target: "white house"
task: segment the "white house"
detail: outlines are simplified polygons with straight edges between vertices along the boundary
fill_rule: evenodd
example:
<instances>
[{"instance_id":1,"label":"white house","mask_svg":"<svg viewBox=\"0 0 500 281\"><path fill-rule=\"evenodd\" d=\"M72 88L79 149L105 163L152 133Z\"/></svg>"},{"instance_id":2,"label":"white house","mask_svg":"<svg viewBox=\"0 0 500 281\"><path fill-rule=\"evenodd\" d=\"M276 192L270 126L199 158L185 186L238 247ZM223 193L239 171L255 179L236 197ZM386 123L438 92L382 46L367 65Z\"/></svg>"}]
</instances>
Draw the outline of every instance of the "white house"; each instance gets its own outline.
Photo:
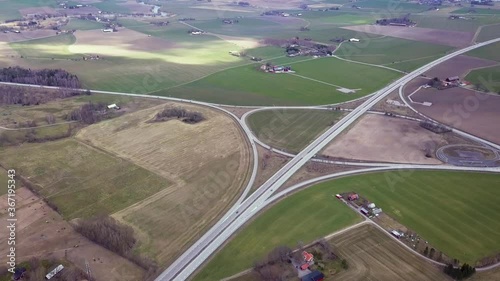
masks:
<instances>
[{"instance_id":1,"label":"white house","mask_svg":"<svg viewBox=\"0 0 500 281\"><path fill-rule=\"evenodd\" d=\"M351 38L350 40L349 38L349 42L360 42L360 39L355 38Z\"/></svg>"}]
</instances>

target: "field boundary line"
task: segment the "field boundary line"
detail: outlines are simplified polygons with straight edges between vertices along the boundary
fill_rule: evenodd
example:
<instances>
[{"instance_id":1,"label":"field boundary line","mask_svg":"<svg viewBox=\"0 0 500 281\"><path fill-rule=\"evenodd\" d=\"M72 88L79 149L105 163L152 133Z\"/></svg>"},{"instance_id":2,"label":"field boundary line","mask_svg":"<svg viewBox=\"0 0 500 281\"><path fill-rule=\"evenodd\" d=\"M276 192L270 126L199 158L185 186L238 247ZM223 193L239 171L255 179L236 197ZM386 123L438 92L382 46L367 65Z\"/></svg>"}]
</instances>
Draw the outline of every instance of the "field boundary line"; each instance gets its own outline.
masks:
<instances>
[{"instance_id":1,"label":"field boundary line","mask_svg":"<svg viewBox=\"0 0 500 281\"><path fill-rule=\"evenodd\" d=\"M297 74L293 73L288 73L288 75L291 75L305 79L307 79L316 82L331 86L337 88L346 88L338 85L337 85L326 82L312 78Z\"/></svg>"},{"instance_id":2,"label":"field boundary line","mask_svg":"<svg viewBox=\"0 0 500 281\"><path fill-rule=\"evenodd\" d=\"M382 65L380 65L368 63L352 60L347 59L340 57L336 55L332 55L332 57L337 58L337 59L353 63L355 63L369 66L381 68L397 72L404 74L407 74L407 72L403 71L393 68Z\"/></svg>"}]
</instances>

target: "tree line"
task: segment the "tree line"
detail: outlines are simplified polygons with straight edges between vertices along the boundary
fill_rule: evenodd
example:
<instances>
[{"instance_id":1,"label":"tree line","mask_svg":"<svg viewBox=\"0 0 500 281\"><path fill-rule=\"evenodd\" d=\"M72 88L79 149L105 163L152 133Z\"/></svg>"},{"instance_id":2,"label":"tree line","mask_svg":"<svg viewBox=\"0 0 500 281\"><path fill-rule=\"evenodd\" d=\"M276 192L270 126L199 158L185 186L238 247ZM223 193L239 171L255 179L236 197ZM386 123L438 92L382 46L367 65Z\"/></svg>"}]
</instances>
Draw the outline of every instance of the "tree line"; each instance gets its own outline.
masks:
<instances>
[{"instance_id":1,"label":"tree line","mask_svg":"<svg viewBox=\"0 0 500 281\"><path fill-rule=\"evenodd\" d=\"M87 219L82 219L74 226L75 230L90 240L133 262L147 271L144 280L152 280L156 277L158 269L157 265L153 260L133 253L133 250L136 245L137 240L135 238L134 231L132 227L121 223L109 216L98 216L98 217Z\"/></svg>"},{"instance_id":2,"label":"tree line","mask_svg":"<svg viewBox=\"0 0 500 281\"><path fill-rule=\"evenodd\" d=\"M444 269L444 273L448 275L456 280L462 280L467 278L471 276L476 272L475 268L466 263L464 263L461 267L457 267L455 268L452 264L448 264Z\"/></svg>"},{"instance_id":3,"label":"tree line","mask_svg":"<svg viewBox=\"0 0 500 281\"><path fill-rule=\"evenodd\" d=\"M81 84L77 76L66 71L61 69L44 69L38 70L22 68L17 66L15 67L9 67L0 69L0 82L7 82L27 84L31 84L47 86L53 86L69 88L81 88Z\"/></svg>"},{"instance_id":4,"label":"tree line","mask_svg":"<svg viewBox=\"0 0 500 281\"><path fill-rule=\"evenodd\" d=\"M65 89L52 90L33 88L22 87L6 85L0 85L0 93L2 93L0 96L0 105L20 105L27 106L38 105L46 103L53 100L72 97L82 95L91 95L90 91L83 92Z\"/></svg>"},{"instance_id":5,"label":"tree line","mask_svg":"<svg viewBox=\"0 0 500 281\"><path fill-rule=\"evenodd\" d=\"M90 125L101 121L107 119L118 116L112 111L108 110L107 104L103 103L96 103L90 102L83 105L67 114L66 113L65 119L68 121L77 121L83 124Z\"/></svg>"},{"instance_id":6,"label":"tree line","mask_svg":"<svg viewBox=\"0 0 500 281\"><path fill-rule=\"evenodd\" d=\"M205 120L205 118L202 113L194 111L190 111L183 108L166 108L161 111L157 113L153 121L156 122L166 121L172 118L182 119L181 120L181 121L187 123L192 124L200 122L204 120Z\"/></svg>"}]
</instances>

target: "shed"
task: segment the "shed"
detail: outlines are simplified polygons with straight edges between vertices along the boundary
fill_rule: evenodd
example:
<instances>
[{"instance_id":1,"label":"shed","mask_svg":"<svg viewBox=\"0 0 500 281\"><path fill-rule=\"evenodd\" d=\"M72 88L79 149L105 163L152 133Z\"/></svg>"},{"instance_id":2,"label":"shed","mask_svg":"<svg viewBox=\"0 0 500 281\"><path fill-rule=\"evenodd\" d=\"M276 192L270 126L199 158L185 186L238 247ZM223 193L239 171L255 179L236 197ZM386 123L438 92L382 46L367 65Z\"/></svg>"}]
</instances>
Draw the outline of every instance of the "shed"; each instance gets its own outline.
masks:
<instances>
[{"instance_id":1,"label":"shed","mask_svg":"<svg viewBox=\"0 0 500 281\"><path fill-rule=\"evenodd\" d=\"M401 237L401 233L397 232L399 231L393 230L392 229L391 234L397 238L400 238Z\"/></svg>"},{"instance_id":2,"label":"shed","mask_svg":"<svg viewBox=\"0 0 500 281\"><path fill-rule=\"evenodd\" d=\"M300 268L301 270L305 270L309 268L309 263L305 263L301 265Z\"/></svg>"},{"instance_id":3,"label":"shed","mask_svg":"<svg viewBox=\"0 0 500 281\"><path fill-rule=\"evenodd\" d=\"M373 203L371 203L366 206L371 209L372 209L376 207L377 206Z\"/></svg>"},{"instance_id":4,"label":"shed","mask_svg":"<svg viewBox=\"0 0 500 281\"><path fill-rule=\"evenodd\" d=\"M360 42L360 39L355 38L351 38L350 40L349 38L349 42Z\"/></svg>"},{"instance_id":5,"label":"shed","mask_svg":"<svg viewBox=\"0 0 500 281\"><path fill-rule=\"evenodd\" d=\"M107 108L110 109L116 109L117 110L121 108L115 104L110 104L112 105L108 105Z\"/></svg>"},{"instance_id":6,"label":"shed","mask_svg":"<svg viewBox=\"0 0 500 281\"><path fill-rule=\"evenodd\" d=\"M368 215L369 213L369 211L368 210L364 208L360 208L360 212L364 214L364 215Z\"/></svg>"},{"instance_id":7,"label":"shed","mask_svg":"<svg viewBox=\"0 0 500 281\"><path fill-rule=\"evenodd\" d=\"M446 81L449 82L454 82L459 80L460 78L457 76L454 76L446 78Z\"/></svg>"},{"instance_id":8,"label":"shed","mask_svg":"<svg viewBox=\"0 0 500 281\"><path fill-rule=\"evenodd\" d=\"M322 281L324 278L324 274L321 272L317 270L316 270L306 275L301 278L301 281Z\"/></svg>"},{"instance_id":9,"label":"shed","mask_svg":"<svg viewBox=\"0 0 500 281\"><path fill-rule=\"evenodd\" d=\"M373 214L377 214L382 213L382 209L380 208L373 208L372 211Z\"/></svg>"},{"instance_id":10,"label":"shed","mask_svg":"<svg viewBox=\"0 0 500 281\"><path fill-rule=\"evenodd\" d=\"M64 267L63 265L58 265L58 266L47 274L45 278L49 280L50 279L65 268Z\"/></svg>"}]
</instances>

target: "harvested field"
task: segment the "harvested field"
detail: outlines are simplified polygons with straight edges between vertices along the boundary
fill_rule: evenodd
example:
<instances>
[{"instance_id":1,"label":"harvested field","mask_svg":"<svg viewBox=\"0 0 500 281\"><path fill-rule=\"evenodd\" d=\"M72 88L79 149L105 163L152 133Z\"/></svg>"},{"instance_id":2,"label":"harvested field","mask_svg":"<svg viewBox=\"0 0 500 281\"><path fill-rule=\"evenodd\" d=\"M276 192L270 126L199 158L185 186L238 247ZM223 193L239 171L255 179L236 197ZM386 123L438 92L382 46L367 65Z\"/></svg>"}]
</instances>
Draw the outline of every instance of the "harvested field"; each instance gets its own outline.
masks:
<instances>
[{"instance_id":1,"label":"harvested field","mask_svg":"<svg viewBox=\"0 0 500 281\"><path fill-rule=\"evenodd\" d=\"M456 47L464 47L469 45L475 33L471 32L449 31L427 28L412 27L410 28L406 27L371 25L358 25L356 26L341 27L343 28L356 31L376 34L412 40Z\"/></svg>"},{"instance_id":2,"label":"harvested field","mask_svg":"<svg viewBox=\"0 0 500 281\"><path fill-rule=\"evenodd\" d=\"M374 114L367 114L349 131L333 141L321 154L331 157L360 160L402 163L429 164L441 164L440 160L426 157L425 149L428 147L433 151L446 142L443 136L432 132L421 127L418 123L414 121Z\"/></svg>"},{"instance_id":3,"label":"harvested field","mask_svg":"<svg viewBox=\"0 0 500 281\"><path fill-rule=\"evenodd\" d=\"M464 55L460 55L453 58L449 60L434 67L425 73L428 77L438 77L443 80L448 77L458 76L462 78L468 73L471 69L480 68L491 66L498 64L498 62L493 61Z\"/></svg>"},{"instance_id":4,"label":"harvested field","mask_svg":"<svg viewBox=\"0 0 500 281\"><path fill-rule=\"evenodd\" d=\"M26 144L19 146L0 148L1 157L0 162L2 166L15 168L18 173L30 181L38 192L56 206L64 218L69 220L75 218L90 217L100 214L112 214L167 188L171 183L161 177L127 161L81 143L73 139L65 139L46 143ZM136 188L140 185L148 186L146 188Z\"/></svg>"},{"instance_id":5,"label":"harvested field","mask_svg":"<svg viewBox=\"0 0 500 281\"><path fill-rule=\"evenodd\" d=\"M98 280L131 281L142 280L145 271L133 263L93 243L74 231L70 224L48 206L28 189L19 187L16 191L16 213L18 221L16 227L17 262L26 261L33 257L37 257L41 259L47 259L52 257L60 259L66 259L85 271L85 259L89 262L94 277ZM7 252L7 242L8 230L3 223L0 229L0 253L5 256ZM4 223L8 215L5 210L7 200L5 195L0 197L0 218Z\"/></svg>"},{"instance_id":6,"label":"harvested field","mask_svg":"<svg viewBox=\"0 0 500 281\"><path fill-rule=\"evenodd\" d=\"M242 133L234 120L224 114L209 108L184 104L170 104L170 106L178 106L185 109L202 113L206 120L196 124L187 124L175 119L163 122L149 122L164 105L130 114L85 128L78 134L77 138L103 149L161 176L173 185L113 215L115 217L132 225L139 234L141 245L139 251L155 259L163 265L169 264L196 239L229 207L242 191L248 179L252 159L248 145ZM141 186L148 186L138 183Z\"/></svg>"},{"instance_id":7,"label":"harvested field","mask_svg":"<svg viewBox=\"0 0 500 281\"><path fill-rule=\"evenodd\" d=\"M387 233L383 233L380 229L370 225L363 225L357 228L341 234L333 238L330 242L337 251L341 258L345 258L349 264L349 269L329 277L324 280L344 280L348 281L355 280L405 280L409 281L426 280L452 280L443 273L441 269L425 261L394 241Z\"/></svg>"},{"instance_id":8,"label":"harvested field","mask_svg":"<svg viewBox=\"0 0 500 281\"><path fill-rule=\"evenodd\" d=\"M412 106L421 113L440 122L483 138L493 142L500 143L500 129L498 122L500 103L500 96L481 93L459 87L443 90L438 90L433 88L423 89L412 95L412 99L416 102L431 102L433 106L426 106L414 103ZM411 84L410 83L405 89L405 96L413 92Z\"/></svg>"}]
</instances>

